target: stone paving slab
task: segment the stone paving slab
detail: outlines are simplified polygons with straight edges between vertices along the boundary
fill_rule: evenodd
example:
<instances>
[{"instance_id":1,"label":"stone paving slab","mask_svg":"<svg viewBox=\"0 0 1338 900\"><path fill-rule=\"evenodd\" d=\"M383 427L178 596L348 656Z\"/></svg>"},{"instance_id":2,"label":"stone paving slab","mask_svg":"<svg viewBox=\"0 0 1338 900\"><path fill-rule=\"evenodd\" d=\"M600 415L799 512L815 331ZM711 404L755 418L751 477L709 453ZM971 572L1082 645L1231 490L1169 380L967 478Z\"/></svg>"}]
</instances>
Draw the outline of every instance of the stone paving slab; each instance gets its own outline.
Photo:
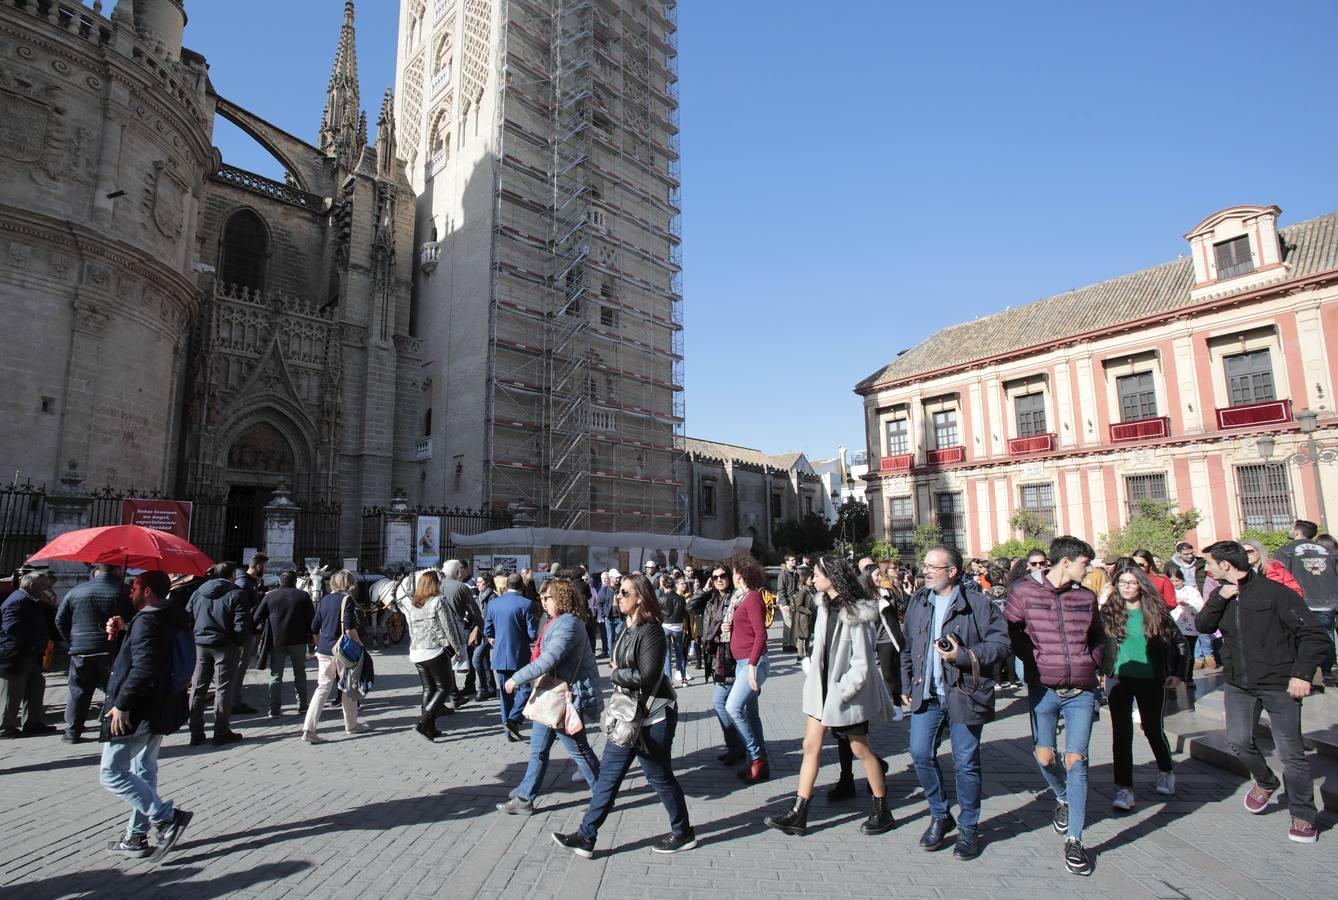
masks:
<instances>
[{"instance_id":1,"label":"stone paving slab","mask_svg":"<svg viewBox=\"0 0 1338 900\"><path fill-rule=\"evenodd\" d=\"M1087 844L1096 854L1096 872L1086 879L1066 874L1061 840L1048 826L1052 806L1031 758L1025 702L1018 693L1000 693L1000 720L986 727L983 855L969 864L916 847L928 815L906 752L906 725L890 723L875 730L875 745L892 764L889 782L898 829L877 838L858 834L867 800L831 806L822 796L835 777L835 750L827 748L807 838L791 838L763 827L762 816L783 809L794 791L800 758L802 674L792 660L781 660L776 633L770 645L778 660L763 695L762 714L776 777L765 785L745 786L715 761L721 739L704 684L682 690L676 762L701 847L669 857L649 851L668 826L664 810L634 766L590 860L579 859L551 843L549 832L574 830L588 803L588 790L570 780L575 767L557 745L538 813L530 818L502 816L493 808L524 773L529 744L505 741L494 704L470 704L440 723L449 736L431 747L412 731L420 691L404 646L377 655L378 685L363 711L374 733L345 736L333 710L322 721L329 744L312 747L297 740L298 718L239 717L233 723L248 739L228 748L189 748L184 730L165 741L159 774L162 793L197 813L180 846L161 864L110 858L102 850L122 829L128 810L97 783L98 744L65 745L54 736L0 742L0 897L282 898L287 897L617 898L822 897L1035 897L1060 893L1095 898L1255 898L1333 896L1338 866L1326 832L1317 848L1287 842L1285 811L1251 817L1243 811L1244 780L1195 760L1177 758L1178 796L1167 800L1150 792L1156 772L1146 746L1136 746L1139 807L1130 815L1113 812L1109 725L1102 719L1093 737ZM49 720L58 721L65 694L64 677L48 676ZM246 693L252 705L266 709L264 674L251 672Z\"/></svg>"}]
</instances>

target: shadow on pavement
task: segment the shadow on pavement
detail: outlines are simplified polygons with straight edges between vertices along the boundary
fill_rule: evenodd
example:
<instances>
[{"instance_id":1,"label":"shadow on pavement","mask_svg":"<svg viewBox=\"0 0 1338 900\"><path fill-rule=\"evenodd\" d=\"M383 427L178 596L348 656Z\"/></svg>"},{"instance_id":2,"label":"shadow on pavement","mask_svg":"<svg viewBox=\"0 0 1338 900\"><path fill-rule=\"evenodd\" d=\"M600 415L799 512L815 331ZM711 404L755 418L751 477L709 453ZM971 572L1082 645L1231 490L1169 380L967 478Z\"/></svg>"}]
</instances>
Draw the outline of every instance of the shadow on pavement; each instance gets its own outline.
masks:
<instances>
[{"instance_id":1,"label":"shadow on pavement","mask_svg":"<svg viewBox=\"0 0 1338 900\"><path fill-rule=\"evenodd\" d=\"M64 874L6 888L6 896L14 899L64 897L80 895L107 896L150 890L155 898L186 897L198 900L227 896L281 880L313 866L312 862L304 860L286 860L281 862L267 863L246 870L229 872L214 878L185 881L201 874L201 869L192 867L148 868L142 871L124 871L104 867L101 863L94 870Z\"/></svg>"}]
</instances>

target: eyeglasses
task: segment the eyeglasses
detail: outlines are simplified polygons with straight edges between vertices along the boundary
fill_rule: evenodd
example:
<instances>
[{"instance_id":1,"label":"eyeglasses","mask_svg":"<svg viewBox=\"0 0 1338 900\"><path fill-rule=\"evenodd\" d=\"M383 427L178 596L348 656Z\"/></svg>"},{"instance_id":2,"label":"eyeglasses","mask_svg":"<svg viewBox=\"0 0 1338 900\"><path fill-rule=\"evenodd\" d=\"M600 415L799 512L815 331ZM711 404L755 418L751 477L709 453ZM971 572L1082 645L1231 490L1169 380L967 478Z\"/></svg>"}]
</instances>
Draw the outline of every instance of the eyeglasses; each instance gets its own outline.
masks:
<instances>
[{"instance_id":1,"label":"eyeglasses","mask_svg":"<svg viewBox=\"0 0 1338 900\"><path fill-rule=\"evenodd\" d=\"M1258 551L1255 548L1247 546L1245 549L1246 555L1257 555Z\"/></svg>"},{"instance_id":2,"label":"eyeglasses","mask_svg":"<svg viewBox=\"0 0 1338 900\"><path fill-rule=\"evenodd\" d=\"M1136 580L1122 579L1117 582L1120 587L1139 587L1139 582Z\"/></svg>"},{"instance_id":3,"label":"eyeglasses","mask_svg":"<svg viewBox=\"0 0 1338 900\"><path fill-rule=\"evenodd\" d=\"M934 565L925 563L920 567L924 571L937 571L946 570L952 567L951 565Z\"/></svg>"}]
</instances>

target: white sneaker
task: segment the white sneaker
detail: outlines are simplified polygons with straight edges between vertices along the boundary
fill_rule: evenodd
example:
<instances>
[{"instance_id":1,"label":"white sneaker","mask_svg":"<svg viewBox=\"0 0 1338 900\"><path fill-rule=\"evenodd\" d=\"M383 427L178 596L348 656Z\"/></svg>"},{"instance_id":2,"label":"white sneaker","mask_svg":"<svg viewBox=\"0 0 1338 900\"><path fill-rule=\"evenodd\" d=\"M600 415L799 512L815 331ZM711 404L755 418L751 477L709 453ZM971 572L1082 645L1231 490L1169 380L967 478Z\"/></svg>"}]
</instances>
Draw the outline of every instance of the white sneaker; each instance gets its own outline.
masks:
<instances>
[{"instance_id":1,"label":"white sneaker","mask_svg":"<svg viewBox=\"0 0 1338 900\"><path fill-rule=\"evenodd\" d=\"M1136 801L1133 792L1127 788L1119 788L1116 793L1111 805L1116 809L1123 811L1130 811L1135 808Z\"/></svg>"},{"instance_id":2,"label":"white sneaker","mask_svg":"<svg viewBox=\"0 0 1338 900\"><path fill-rule=\"evenodd\" d=\"M1166 796L1173 796L1176 791L1176 782L1174 772L1159 773L1154 791L1158 794Z\"/></svg>"}]
</instances>

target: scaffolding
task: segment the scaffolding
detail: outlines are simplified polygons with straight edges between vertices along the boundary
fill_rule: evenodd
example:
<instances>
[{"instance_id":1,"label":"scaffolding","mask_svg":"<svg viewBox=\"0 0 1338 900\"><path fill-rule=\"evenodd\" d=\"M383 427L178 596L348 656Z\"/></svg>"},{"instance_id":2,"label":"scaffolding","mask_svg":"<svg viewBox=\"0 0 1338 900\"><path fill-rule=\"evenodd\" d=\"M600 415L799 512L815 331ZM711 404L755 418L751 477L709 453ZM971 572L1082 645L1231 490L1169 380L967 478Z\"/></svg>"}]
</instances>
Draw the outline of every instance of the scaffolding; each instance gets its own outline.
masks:
<instances>
[{"instance_id":1,"label":"scaffolding","mask_svg":"<svg viewBox=\"0 0 1338 900\"><path fill-rule=\"evenodd\" d=\"M495 504L521 508L533 503L535 522L555 528L674 533L686 528L685 466L682 447L683 397L676 24L673 5L631 0L510 0L504 13L501 42L503 82L499 108L490 365L490 482L488 492Z\"/></svg>"}]
</instances>

